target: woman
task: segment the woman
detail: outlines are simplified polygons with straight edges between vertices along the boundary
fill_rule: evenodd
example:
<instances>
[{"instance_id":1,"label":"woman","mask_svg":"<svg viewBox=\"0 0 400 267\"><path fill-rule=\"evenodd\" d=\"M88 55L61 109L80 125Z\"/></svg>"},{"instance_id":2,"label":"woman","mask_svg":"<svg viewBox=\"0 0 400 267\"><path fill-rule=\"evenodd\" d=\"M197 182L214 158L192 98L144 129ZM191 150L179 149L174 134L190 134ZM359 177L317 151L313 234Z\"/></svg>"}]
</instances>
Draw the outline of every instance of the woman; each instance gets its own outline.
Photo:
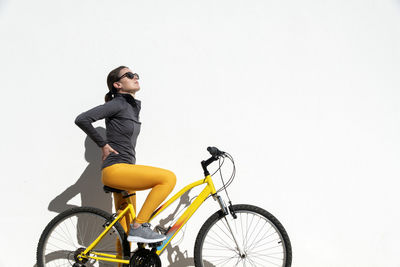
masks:
<instances>
[{"instance_id":1,"label":"woman","mask_svg":"<svg viewBox=\"0 0 400 267\"><path fill-rule=\"evenodd\" d=\"M129 224L130 226L128 241L133 242L152 243L161 241L165 239L165 235L161 235L156 233L151 230L148 221L152 213L165 199L173 189L176 183L176 177L174 173L168 170L144 165L136 165L135 149L136 141L140 131L139 113L141 108L141 101L135 98L135 93L140 90L138 74L132 72L128 67L120 66L110 72L107 78L107 83L109 90L105 97L106 103L93 108L81 114L76 118L75 122L102 150L102 181L106 186L126 190L130 192L138 190L152 189L132 225L128 217L127 221L122 223L127 232ZM92 125L92 122L105 118L106 126L106 140L104 140ZM115 206L117 211L120 208L123 201L120 194L114 194Z\"/></svg>"}]
</instances>

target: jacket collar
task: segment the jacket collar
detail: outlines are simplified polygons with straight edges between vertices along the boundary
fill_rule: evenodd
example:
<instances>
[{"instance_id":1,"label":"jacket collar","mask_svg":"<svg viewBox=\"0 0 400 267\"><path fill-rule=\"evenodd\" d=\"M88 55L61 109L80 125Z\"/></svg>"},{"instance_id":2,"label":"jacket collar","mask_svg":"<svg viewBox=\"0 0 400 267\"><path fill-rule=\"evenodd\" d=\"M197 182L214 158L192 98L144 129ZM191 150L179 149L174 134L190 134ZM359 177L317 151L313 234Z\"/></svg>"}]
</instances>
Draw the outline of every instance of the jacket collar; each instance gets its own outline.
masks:
<instances>
[{"instance_id":1,"label":"jacket collar","mask_svg":"<svg viewBox=\"0 0 400 267\"><path fill-rule=\"evenodd\" d=\"M127 93L115 93L115 97L122 97L127 100L128 103L135 107L136 106L140 108L141 106L141 101L134 98L131 94Z\"/></svg>"}]
</instances>

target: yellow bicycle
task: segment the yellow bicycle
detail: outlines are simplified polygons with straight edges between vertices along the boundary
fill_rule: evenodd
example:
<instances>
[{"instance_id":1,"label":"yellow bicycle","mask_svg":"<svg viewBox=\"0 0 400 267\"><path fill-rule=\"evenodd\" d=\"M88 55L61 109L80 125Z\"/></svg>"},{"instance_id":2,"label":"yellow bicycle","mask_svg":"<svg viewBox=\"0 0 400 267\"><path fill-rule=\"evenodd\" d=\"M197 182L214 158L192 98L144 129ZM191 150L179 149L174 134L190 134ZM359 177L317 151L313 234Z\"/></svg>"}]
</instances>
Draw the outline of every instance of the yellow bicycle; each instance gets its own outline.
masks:
<instances>
[{"instance_id":1,"label":"yellow bicycle","mask_svg":"<svg viewBox=\"0 0 400 267\"><path fill-rule=\"evenodd\" d=\"M287 233L281 223L271 214L260 207L244 204L232 205L226 190L233 180L235 173L235 166L232 156L214 147L207 147L212 157L201 162L204 172L205 178L188 185L155 210L151 216L150 222L171 204L194 187L205 184L205 187L174 224L166 228L156 227L160 233L167 235L163 242L148 244L138 243L138 248L132 252L125 231L118 221L125 216L131 215L134 219L136 214L132 204L129 200L129 194L125 191L105 186L105 190L122 194L127 200L127 207L118 213L110 214L100 209L91 207L78 207L67 210L59 214L46 226L39 240L37 251L37 266L71 266L75 267L94 266L161 267L161 261L159 256L184 225L205 200L211 196L218 202L220 209L208 218L200 229L195 242L194 251L194 263L196 267L223 266L276 266L291 267L292 253L291 244ZM233 171L229 180L225 183L221 176L223 186L217 191L207 167L214 161L229 158L233 164ZM218 194L221 190L225 190L229 201L228 206ZM220 170L224 162L220 162L219 167L215 173Z\"/></svg>"}]
</instances>

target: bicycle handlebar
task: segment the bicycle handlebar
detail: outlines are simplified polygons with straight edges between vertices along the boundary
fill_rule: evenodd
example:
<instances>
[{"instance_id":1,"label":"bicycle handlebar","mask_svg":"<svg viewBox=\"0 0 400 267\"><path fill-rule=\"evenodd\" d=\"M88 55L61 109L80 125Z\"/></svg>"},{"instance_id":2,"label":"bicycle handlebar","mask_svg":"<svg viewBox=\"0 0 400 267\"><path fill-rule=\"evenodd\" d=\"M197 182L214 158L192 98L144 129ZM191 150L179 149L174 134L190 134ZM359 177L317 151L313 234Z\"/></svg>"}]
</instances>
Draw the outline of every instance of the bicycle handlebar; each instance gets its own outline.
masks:
<instances>
[{"instance_id":1,"label":"bicycle handlebar","mask_svg":"<svg viewBox=\"0 0 400 267\"><path fill-rule=\"evenodd\" d=\"M218 157L223 155L225 153L224 151L220 151L218 148L214 147L208 147L207 150L211 155L216 156Z\"/></svg>"}]
</instances>

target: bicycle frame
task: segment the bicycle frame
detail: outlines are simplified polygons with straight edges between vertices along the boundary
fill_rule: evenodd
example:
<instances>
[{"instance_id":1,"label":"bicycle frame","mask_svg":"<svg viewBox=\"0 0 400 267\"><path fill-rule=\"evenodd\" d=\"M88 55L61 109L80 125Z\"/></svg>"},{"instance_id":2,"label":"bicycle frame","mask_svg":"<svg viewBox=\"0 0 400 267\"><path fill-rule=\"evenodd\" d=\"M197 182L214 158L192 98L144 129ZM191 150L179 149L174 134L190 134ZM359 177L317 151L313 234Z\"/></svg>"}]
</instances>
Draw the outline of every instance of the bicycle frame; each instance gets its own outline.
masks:
<instances>
[{"instance_id":1,"label":"bicycle frame","mask_svg":"<svg viewBox=\"0 0 400 267\"><path fill-rule=\"evenodd\" d=\"M173 226L169 228L168 232L166 234L167 238L163 241L161 245L156 248L156 254L159 256L166 247L179 231L210 194L214 196L216 192L211 176L212 175L208 175L203 179L199 180L186 186L177 193L153 212L149 220L151 221L171 204L174 202L186 192L199 185L206 184L205 188L201 192L191 204L186 208L185 212L181 215ZM127 197L127 206L105 229L98 237L95 241L88 246L80 255L81 258L87 258L111 262L123 263L124 264L129 264L129 260L120 259L117 255L103 253L93 252L90 251L95 247L111 228L118 221L124 216L130 213L133 220L136 216L135 211L132 204ZM89 252L95 256L87 255Z\"/></svg>"}]
</instances>

